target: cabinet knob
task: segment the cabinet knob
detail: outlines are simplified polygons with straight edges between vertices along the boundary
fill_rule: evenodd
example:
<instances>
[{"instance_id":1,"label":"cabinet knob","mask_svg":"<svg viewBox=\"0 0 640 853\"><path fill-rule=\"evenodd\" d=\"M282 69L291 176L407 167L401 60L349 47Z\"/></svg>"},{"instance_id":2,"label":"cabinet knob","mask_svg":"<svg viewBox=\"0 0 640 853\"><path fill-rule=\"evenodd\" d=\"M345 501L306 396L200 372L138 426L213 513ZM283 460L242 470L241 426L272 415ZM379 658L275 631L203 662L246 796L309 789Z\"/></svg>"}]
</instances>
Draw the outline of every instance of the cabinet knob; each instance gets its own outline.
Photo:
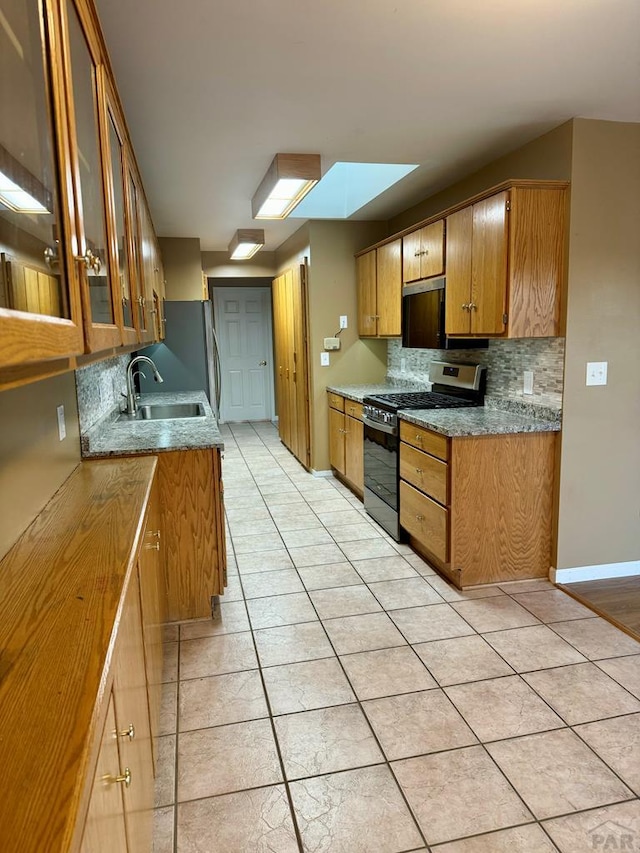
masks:
<instances>
[{"instance_id":1,"label":"cabinet knob","mask_svg":"<svg viewBox=\"0 0 640 853\"><path fill-rule=\"evenodd\" d=\"M470 302L468 306L469 311L476 310L477 310L477 306L474 302Z\"/></svg>"},{"instance_id":2,"label":"cabinet knob","mask_svg":"<svg viewBox=\"0 0 640 853\"><path fill-rule=\"evenodd\" d=\"M416 250L414 253L414 257L419 257L421 253L419 250Z\"/></svg>"},{"instance_id":3,"label":"cabinet knob","mask_svg":"<svg viewBox=\"0 0 640 853\"><path fill-rule=\"evenodd\" d=\"M424 521L424 516L422 515L416 515L416 520L420 522Z\"/></svg>"},{"instance_id":4,"label":"cabinet knob","mask_svg":"<svg viewBox=\"0 0 640 853\"><path fill-rule=\"evenodd\" d=\"M422 474L424 473L423 469L419 468L417 468L415 469L417 474Z\"/></svg>"},{"instance_id":5,"label":"cabinet knob","mask_svg":"<svg viewBox=\"0 0 640 853\"><path fill-rule=\"evenodd\" d=\"M135 737L135 728L133 724L130 724L128 729L119 732L119 737L128 737L132 741Z\"/></svg>"},{"instance_id":6,"label":"cabinet knob","mask_svg":"<svg viewBox=\"0 0 640 853\"><path fill-rule=\"evenodd\" d=\"M422 442L422 437L420 434L416 434L415 439L418 442Z\"/></svg>"},{"instance_id":7,"label":"cabinet knob","mask_svg":"<svg viewBox=\"0 0 640 853\"><path fill-rule=\"evenodd\" d=\"M464 310L470 310L470 304L468 303L463 303L461 307L463 311Z\"/></svg>"},{"instance_id":8,"label":"cabinet knob","mask_svg":"<svg viewBox=\"0 0 640 853\"><path fill-rule=\"evenodd\" d=\"M74 257L76 261L82 264L88 269L93 269L98 274L102 266L102 262L99 256L94 254L91 249L87 249L84 255Z\"/></svg>"},{"instance_id":9,"label":"cabinet knob","mask_svg":"<svg viewBox=\"0 0 640 853\"><path fill-rule=\"evenodd\" d=\"M124 783L125 787L128 788L130 787L132 779L131 770L127 767L126 767L123 774L115 777L114 781L118 783Z\"/></svg>"},{"instance_id":10,"label":"cabinet knob","mask_svg":"<svg viewBox=\"0 0 640 853\"><path fill-rule=\"evenodd\" d=\"M43 252L46 265L51 269L59 264L59 257L58 259L57 249L53 249L52 247L46 247Z\"/></svg>"}]
</instances>

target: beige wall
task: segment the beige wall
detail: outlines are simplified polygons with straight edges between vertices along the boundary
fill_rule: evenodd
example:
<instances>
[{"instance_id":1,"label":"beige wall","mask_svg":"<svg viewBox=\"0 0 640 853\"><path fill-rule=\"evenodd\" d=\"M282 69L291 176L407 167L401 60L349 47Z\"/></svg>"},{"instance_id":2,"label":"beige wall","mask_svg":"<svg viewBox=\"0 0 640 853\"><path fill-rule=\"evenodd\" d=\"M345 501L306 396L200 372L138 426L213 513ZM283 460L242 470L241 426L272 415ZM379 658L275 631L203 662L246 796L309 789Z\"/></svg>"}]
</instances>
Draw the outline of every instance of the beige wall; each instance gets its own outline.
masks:
<instances>
[{"instance_id":1,"label":"beige wall","mask_svg":"<svg viewBox=\"0 0 640 853\"><path fill-rule=\"evenodd\" d=\"M171 300L202 300L202 264L199 238L166 238L159 238L166 283L166 299Z\"/></svg>"},{"instance_id":2,"label":"beige wall","mask_svg":"<svg viewBox=\"0 0 640 853\"><path fill-rule=\"evenodd\" d=\"M79 433L74 376L71 372L58 377L30 384L14 390L4 391L0 394L0 558L5 554L70 474L80 461ZM64 404L67 436L61 443L58 438L56 407Z\"/></svg>"},{"instance_id":3,"label":"beige wall","mask_svg":"<svg viewBox=\"0 0 640 853\"><path fill-rule=\"evenodd\" d=\"M403 212L389 221L389 234L393 234L493 186L511 178L558 180L569 180L571 173L571 161L573 122L570 121L495 161L434 195L417 205Z\"/></svg>"},{"instance_id":4,"label":"beige wall","mask_svg":"<svg viewBox=\"0 0 640 853\"><path fill-rule=\"evenodd\" d=\"M574 121L565 369L565 384L559 501L558 569L640 560L640 125L581 120ZM588 388L585 384L586 361L608 361L608 385Z\"/></svg>"},{"instance_id":5,"label":"beige wall","mask_svg":"<svg viewBox=\"0 0 640 853\"><path fill-rule=\"evenodd\" d=\"M228 252L203 251L201 258L203 270L208 277L221 278L247 278L274 277L276 268L276 253L261 250L251 259L247 261L231 261Z\"/></svg>"},{"instance_id":6,"label":"beige wall","mask_svg":"<svg viewBox=\"0 0 640 853\"><path fill-rule=\"evenodd\" d=\"M309 223L288 241L277 254L279 273L308 256L309 260L308 308L311 402L311 436L312 452L311 465L314 470L329 470L327 385L377 382L386 375L386 340L370 341L357 337L357 302L354 253L386 235L386 223L369 222L316 221ZM324 337L334 336L339 327L339 316L347 314L349 327L340 334L341 350L330 353L330 367L321 367L320 360Z\"/></svg>"}]
</instances>

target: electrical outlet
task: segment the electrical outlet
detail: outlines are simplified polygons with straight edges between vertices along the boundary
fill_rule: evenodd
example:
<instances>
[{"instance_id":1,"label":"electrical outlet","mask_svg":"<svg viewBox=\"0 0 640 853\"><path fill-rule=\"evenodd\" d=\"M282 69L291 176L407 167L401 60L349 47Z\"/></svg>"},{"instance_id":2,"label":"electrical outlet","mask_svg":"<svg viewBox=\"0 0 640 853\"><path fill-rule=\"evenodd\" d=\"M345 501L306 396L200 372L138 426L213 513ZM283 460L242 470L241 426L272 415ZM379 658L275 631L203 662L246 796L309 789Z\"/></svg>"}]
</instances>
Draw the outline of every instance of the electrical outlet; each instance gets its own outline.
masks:
<instances>
[{"instance_id":1,"label":"electrical outlet","mask_svg":"<svg viewBox=\"0 0 640 853\"><path fill-rule=\"evenodd\" d=\"M587 363L586 372L586 386L599 385L607 385L607 372L608 362L592 362Z\"/></svg>"},{"instance_id":2,"label":"electrical outlet","mask_svg":"<svg viewBox=\"0 0 640 853\"><path fill-rule=\"evenodd\" d=\"M328 352L322 352L320 355L320 362L321 366L329 366L330 364L330 356Z\"/></svg>"},{"instance_id":3,"label":"electrical outlet","mask_svg":"<svg viewBox=\"0 0 640 853\"><path fill-rule=\"evenodd\" d=\"M65 418L64 407L65 406L61 405L56 408L58 428L59 438L60 441L64 440L66 436L66 427Z\"/></svg>"},{"instance_id":4,"label":"electrical outlet","mask_svg":"<svg viewBox=\"0 0 640 853\"><path fill-rule=\"evenodd\" d=\"M347 315L341 315L339 319L339 328L342 329L347 329L348 327L348 319Z\"/></svg>"},{"instance_id":5,"label":"electrical outlet","mask_svg":"<svg viewBox=\"0 0 640 853\"><path fill-rule=\"evenodd\" d=\"M528 395L533 394L533 386L534 376L533 371L526 370L523 374L523 394Z\"/></svg>"}]
</instances>

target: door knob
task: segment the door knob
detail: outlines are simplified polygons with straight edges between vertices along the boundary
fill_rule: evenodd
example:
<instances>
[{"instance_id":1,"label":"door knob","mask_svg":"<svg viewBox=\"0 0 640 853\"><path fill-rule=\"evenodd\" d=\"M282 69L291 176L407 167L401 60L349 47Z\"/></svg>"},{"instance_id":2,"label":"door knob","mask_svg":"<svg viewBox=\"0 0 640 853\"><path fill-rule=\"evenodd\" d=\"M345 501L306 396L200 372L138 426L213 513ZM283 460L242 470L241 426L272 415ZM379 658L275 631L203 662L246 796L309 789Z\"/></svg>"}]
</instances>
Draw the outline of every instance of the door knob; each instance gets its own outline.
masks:
<instances>
[{"instance_id":1,"label":"door knob","mask_svg":"<svg viewBox=\"0 0 640 853\"><path fill-rule=\"evenodd\" d=\"M263 360L258 363L258 366L265 366L267 365L267 361L265 360Z\"/></svg>"}]
</instances>

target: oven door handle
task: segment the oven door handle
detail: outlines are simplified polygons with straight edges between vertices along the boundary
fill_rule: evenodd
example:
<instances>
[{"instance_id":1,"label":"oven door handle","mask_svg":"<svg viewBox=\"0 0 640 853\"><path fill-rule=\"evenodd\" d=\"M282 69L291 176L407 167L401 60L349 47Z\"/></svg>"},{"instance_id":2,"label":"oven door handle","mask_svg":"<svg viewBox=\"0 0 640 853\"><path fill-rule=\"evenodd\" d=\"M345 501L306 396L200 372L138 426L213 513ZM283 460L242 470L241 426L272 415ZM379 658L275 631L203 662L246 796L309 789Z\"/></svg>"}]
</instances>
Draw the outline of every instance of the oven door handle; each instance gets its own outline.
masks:
<instances>
[{"instance_id":1,"label":"oven door handle","mask_svg":"<svg viewBox=\"0 0 640 853\"><path fill-rule=\"evenodd\" d=\"M362 422L366 425L381 432L391 435L397 435L398 431L397 426L393 426L388 424L380 423L369 419L363 415L362 418Z\"/></svg>"}]
</instances>

